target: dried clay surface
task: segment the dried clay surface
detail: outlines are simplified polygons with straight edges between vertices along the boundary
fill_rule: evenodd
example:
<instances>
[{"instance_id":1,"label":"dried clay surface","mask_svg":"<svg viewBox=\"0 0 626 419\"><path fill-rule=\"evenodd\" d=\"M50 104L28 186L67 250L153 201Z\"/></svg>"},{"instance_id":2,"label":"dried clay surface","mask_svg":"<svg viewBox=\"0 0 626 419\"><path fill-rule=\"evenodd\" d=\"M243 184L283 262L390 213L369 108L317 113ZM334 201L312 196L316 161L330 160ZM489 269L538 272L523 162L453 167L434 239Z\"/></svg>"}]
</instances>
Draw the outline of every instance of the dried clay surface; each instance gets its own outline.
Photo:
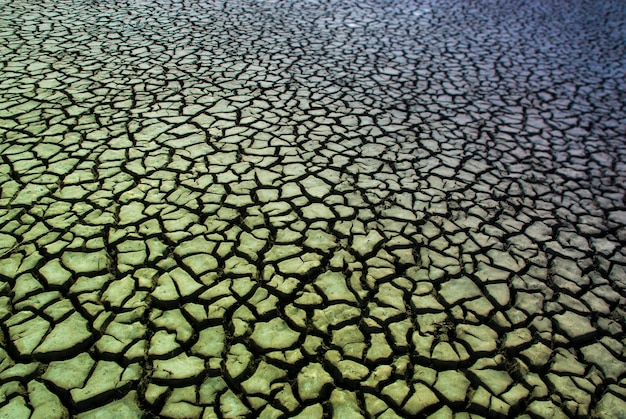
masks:
<instances>
[{"instance_id":1,"label":"dried clay surface","mask_svg":"<svg viewBox=\"0 0 626 419\"><path fill-rule=\"evenodd\" d=\"M257 1L191 0L0 0L0 418L333 418L622 417L626 409L626 356L625 351L626 243L626 7L624 1L350 0Z\"/></svg>"}]
</instances>

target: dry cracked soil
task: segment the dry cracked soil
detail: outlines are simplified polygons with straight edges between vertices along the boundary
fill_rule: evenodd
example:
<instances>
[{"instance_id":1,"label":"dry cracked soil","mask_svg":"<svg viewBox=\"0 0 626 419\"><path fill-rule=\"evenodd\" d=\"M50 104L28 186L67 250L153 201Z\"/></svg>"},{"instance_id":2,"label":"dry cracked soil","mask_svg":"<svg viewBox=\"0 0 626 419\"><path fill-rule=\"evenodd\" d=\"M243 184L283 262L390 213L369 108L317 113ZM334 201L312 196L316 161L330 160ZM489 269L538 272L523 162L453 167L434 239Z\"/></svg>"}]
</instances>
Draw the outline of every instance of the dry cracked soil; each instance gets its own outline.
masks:
<instances>
[{"instance_id":1,"label":"dry cracked soil","mask_svg":"<svg viewBox=\"0 0 626 419\"><path fill-rule=\"evenodd\" d=\"M626 295L626 5L625 1L549 0L266 0L0 0L0 418L332 418L626 417L625 299Z\"/></svg>"}]
</instances>

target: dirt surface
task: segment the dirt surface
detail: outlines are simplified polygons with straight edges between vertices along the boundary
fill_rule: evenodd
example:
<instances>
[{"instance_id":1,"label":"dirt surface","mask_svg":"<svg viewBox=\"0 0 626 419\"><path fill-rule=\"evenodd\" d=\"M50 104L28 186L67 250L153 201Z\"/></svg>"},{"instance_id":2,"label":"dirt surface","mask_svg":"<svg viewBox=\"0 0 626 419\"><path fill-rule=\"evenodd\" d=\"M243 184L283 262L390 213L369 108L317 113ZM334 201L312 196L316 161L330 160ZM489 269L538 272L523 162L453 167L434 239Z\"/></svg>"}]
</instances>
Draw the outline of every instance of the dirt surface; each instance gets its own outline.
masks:
<instances>
[{"instance_id":1,"label":"dirt surface","mask_svg":"<svg viewBox=\"0 0 626 419\"><path fill-rule=\"evenodd\" d=\"M626 2L485 0L363 1L124 1L0 0L0 418L248 418L549 417L622 417L626 409L625 299L626 295Z\"/></svg>"}]
</instances>

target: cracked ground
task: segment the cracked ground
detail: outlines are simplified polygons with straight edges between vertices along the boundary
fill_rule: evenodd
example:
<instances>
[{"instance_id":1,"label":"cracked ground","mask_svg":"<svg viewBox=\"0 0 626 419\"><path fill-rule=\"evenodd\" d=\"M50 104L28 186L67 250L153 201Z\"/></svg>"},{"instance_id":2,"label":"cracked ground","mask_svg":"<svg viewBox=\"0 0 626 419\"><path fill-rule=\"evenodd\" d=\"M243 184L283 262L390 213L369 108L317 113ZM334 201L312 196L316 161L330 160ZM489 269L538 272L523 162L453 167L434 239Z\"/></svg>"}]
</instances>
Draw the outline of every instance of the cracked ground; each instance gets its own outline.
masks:
<instances>
[{"instance_id":1,"label":"cracked ground","mask_svg":"<svg viewBox=\"0 0 626 419\"><path fill-rule=\"evenodd\" d=\"M279 418L623 417L626 407L626 355L625 351L626 243L626 4L622 1L547 0L175 1L0 0L0 418Z\"/></svg>"}]
</instances>

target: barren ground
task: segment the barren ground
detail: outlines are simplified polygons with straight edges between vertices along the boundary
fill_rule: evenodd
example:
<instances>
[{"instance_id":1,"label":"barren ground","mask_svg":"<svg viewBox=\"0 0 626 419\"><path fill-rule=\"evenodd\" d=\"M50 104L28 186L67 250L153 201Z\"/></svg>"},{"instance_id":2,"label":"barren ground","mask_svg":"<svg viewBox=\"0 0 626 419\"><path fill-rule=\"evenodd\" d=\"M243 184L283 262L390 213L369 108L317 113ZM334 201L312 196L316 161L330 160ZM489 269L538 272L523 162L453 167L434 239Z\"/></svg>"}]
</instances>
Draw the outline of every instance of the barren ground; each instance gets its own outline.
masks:
<instances>
[{"instance_id":1,"label":"barren ground","mask_svg":"<svg viewBox=\"0 0 626 419\"><path fill-rule=\"evenodd\" d=\"M154 1L0 0L0 418L248 418L549 417L623 417L626 407L625 301L626 295L626 5L623 1L539 0Z\"/></svg>"}]
</instances>

